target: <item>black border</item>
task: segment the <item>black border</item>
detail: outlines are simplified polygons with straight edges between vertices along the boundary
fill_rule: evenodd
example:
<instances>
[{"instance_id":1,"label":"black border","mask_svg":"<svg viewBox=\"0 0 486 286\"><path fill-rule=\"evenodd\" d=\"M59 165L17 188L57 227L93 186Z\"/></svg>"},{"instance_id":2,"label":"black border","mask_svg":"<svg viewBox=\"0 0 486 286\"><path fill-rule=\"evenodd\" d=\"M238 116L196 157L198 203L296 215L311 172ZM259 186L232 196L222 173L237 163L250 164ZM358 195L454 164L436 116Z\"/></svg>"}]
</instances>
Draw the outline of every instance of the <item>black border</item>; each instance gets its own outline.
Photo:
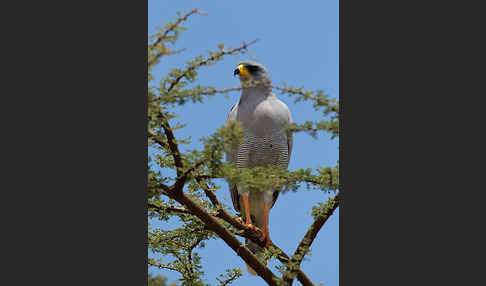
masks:
<instances>
[{"instance_id":1,"label":"black border","mask_svg":"<svg viewBox=\"0 0 486 286\"><path fill-rule=\"evenodd\" d=\"M3 92L2 116L8 128L3 130L2 139L6 155L1 157L5 172L2 176L2 207L4 214L3 242L7 249L1 256L8 265L2 272L2 285L20 284L77 285L142 285L147 283L147 230L146 179L147 158L146 103L147 79L147 1L105 2L83 1L51 4L22 3L18 15L13 14L13 6L3 11L14 16L17 22L10 22L3 42L13 48L4 54L12 62L10 68L5 61L2 65L9 71L3 82L12 86Z\"/></svg>"},{"instance_id":2,"label":"black border","mask_svg":"<svg viewBox=\"0 0 486 286\"><path fill-rule=\"evenodd\" d=\"M467 9L471 4L424 1L399 2L387 1L358 1L340 0L340 98L341 102L340 177L343 193L340 208L340 285L466 285L481 284L483 277L474 277L484 263L474 261L472 257L482 257L478 249L484 249L484 235L479 235L477 226L484 225L484 216L478 216L477 210L484 210L483 200L475 197L482 193L484 182L474 182L471 175L482 171L484 167L471 164L480 151L472 147L484 148L484 142L468 137L484 129L483 119L478 121L477 114L484 114L483 105L472 101L485 92L477 75L485 73L472 68L484 54L484 44L478 44L484 19L478 6Z\"/></svg>"}]
</instances>

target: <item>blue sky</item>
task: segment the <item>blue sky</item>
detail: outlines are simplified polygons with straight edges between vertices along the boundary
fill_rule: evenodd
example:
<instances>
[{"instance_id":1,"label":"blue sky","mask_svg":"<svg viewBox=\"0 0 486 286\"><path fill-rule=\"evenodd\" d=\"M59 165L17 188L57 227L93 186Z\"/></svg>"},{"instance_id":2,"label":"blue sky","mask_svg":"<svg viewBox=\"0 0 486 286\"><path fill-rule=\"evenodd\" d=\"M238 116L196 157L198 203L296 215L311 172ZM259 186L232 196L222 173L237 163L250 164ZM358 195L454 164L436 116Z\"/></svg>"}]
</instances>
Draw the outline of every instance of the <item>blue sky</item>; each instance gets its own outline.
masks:
<instances>
[{"instance_id":1,"label":"blue sky","mask_svg":"<svg viewBox=\"0 0 486 286\"><path fill-rule=\"evenodd\" d=\"M304 86L308 90L322 89L332 97L339 98L338 9L338 0L318 1L177 1L148 0L148 29L149 35L169 21L175 19L177 10L184 13L195 8L208 12L209 16L194 15L184 24L188 29L182 33L174 48L186 50L180 54L164 58L154 70L154 75L158 79L173 67L183 67L186 61L201 53L215 50L220 42L228 46L235 47L259 37L259 42L249 48L251 52L269 71L273 84L280 85L284 82L292 86ZM313 220L310 214L310 208L328 197L320 191L307 190L303 185L296 194L289 192L281 195L270 214L270 235L273 241L289 255L293 253L298 243ZM188 104L182 109L176 108L180 121L188 126L175 133L179 138L191 136L193 141L187 148L195 148L203 146L199 139L212 133L225 122L229 109L238 99L240 93L236 92L227 97L219 95L209 98L202 104ZM338 286L339 242L339 208L322 228L311 249L312 253L302 264L302 269L315 284L322 282L327 286ZM294 145L289 169L314 168L337 165L338 157L338 139L331 140L327 134L320 133L317 141L304 133L294 135ZM240 267L245 274L232 285L266 285L262 278L248 275L243 261L220 239L208 241L206 248L198 250L201 256L208 283L217 284L215 278L229 268ZM200 69L198 83L202 85L212 85L220 89L238 86L238 79L232 75L238 61L252 58L247 54L240 57L229 56L216 65ZM295 122L320 119L320 113L314 111L310 104L304 103L294 104L292 98L279 96L289 107ZM217 194L219 199L232 206L226 182L217 180L222 187ZM179 274L165 270L160 271L151 269L153 273L161 272L171 282L179 278ZM153 227L175 227L177 222L172 221L167 224L155 223ZM270 269L278 274L274 266L278 263L274 261L269 263Z\"/></svg>"}]
</instances>

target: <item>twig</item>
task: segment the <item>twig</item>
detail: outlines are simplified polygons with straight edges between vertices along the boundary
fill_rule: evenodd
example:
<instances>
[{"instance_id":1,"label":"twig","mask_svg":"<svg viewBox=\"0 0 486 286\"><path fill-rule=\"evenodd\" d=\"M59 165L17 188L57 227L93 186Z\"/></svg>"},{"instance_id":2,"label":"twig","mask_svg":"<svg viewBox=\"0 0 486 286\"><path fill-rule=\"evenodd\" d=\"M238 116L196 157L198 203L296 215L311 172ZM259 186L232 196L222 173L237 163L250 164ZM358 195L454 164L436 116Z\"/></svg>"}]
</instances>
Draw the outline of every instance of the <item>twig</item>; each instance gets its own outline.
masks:
<instances>
[{"instance_id":1,"label":"twig","mask_svg":"<svg viewBox=\"0 0 486 286\"><path fill-rule=\"evenodd\" d=\"M163 141L158 138L157 138L155 134L149 131L148 130L148 134L151 139L157 143L162 147L166 149L170 150L170 148L168 144L166 143L168 142Z\"/></svg>"},{"instance_id":2,"label":"twig","mask_svg":"<svg viewBox=\"0 0 486 286\"><path fill-rule=\"evenodd\" d=\"M195 164L195 165L188 169L183 173L182 178L186 178L185 179L189 176L189 174L193 172L198 168L205 163L204 161L200 161Z\"/></svg>"},{"instance_id":3,"label":"twig","mask_svg":"<svg viewBox=\"0 0 486 286\"><path fill-rule=\"evenodd\" d=\"M157 60L163 56L167 56L176 54L180 53L186 49L180 49L178 50L172 51L160 52L155 55L148 63L148 65L149 67L153 65Z\"/></svg>"},{"instance_id":4,"label":"twig","mask_svg":"<svg viewBox=\"0 0 486 286\"><path fill-rule=\"evenodd\" d=\"M220 89L222 90L214 89L207 92L203 92L199 94L201 95L211 95L219 93L228 93L233 91L237 91L243 89L242 87L232 87L234 88ZM156 97L149 102L152 103L153 103L158 101L162 99L162 97Z\"/></svg>"},{"instance_id":5,"label":"twig","mask_svg":"<svg viewBox=\"0 0 486 286\"><path fill-rule=\"evenodd\" d=\"M248 53L252 59L252 60L257 62L258 61L257 58L252 54L254 53L251 53L248 49L247 51ZM244 44L246 43L244 42L243 42Z\"/></svg>"},{"instance_id":6,"label":"twig","mask_svg":"<svg viewBox=\"0 0 486 286\"><path fill-rule=\"evenodd\" d=\"M299 267L304 257L307 253L315 238L320 230L324 224L333 213L339 205L339 192L335 197L330 199L330 206L325 214L317 216L317 217L309 228L307 232L299 244L296 250L290 259L290 263L293 265L288 274L284 275L283 280L289 285L291 285L293 278L293 274L295 274L295 267Z\"/></svg>"},{"instance_id":7,"label":"twig","mask_svg":"<svg viewBox=\"0 0 486 286\"><path fill-rule=\"evenodd\" d=\"M223 281L221 281L218 279L220 283L220 286L225 286L230 284L236 279L239 277L238 273L233 273L233 275L227 279Z\"/></svg>"},{"instance_id":8,"label":"twig","mask_svg":"<svg viewBox=\"0 0 486 286\"><path fill-rule=\"evenodd\" d=\"M162 189L163 191L163 193L169 192L173 190L174 188L174 186L168 186L162 183L159 183L154 186L150 186L147 188L158 189Z\"/></svg>"},{"instance_id":9,"label":"twig","mask_svg":"<svg viewBox=\"0 0 486 286\"><path fill-rule=\"evenodd\" d=\"M191 265L193 260L192 257L192 252L195 247L202 241L205 239L203 237L199 237L201 238L198 238L194 244L192 244L188 250L188 256L187 254L188 261L189 261ZM193 273L193 269L191 268L189 269L191 273Z\"/></svg>"},{"instance_id":10,"label":"twig","mask_svg":"<svg viewBox=\"0 0 486 286\"><path fill-rule=\"evenodd\" d=\"M187 214L191 214L188 210L182 207L162 207L158 205L151 202L148 202L148 208L150 208L154 209L159 212L166 211L164 212L173 213L178 213Z\"/></svg>"},{"instance_id":11,"label":"twig","mask_svg":"<svg viewBox=\"0 0 486 286\"><path fill-rule=\"evenodd\" d=\"M155 267L162 269L166 269L178 272L180 273L180 271L178 269L168 266L160 264L148 262L149 265Z\"/></svg>"},{"instance_id":12,"label":"twig","mask_svg":"<svg viewBox=\"0 0 486 286\"><path fill-rule=\"evenodd\" d=\"M164 34L157 38L151 46L150 49L155 49L156 46L162 41L166 39L169 33L169 32L174 31L175 28L184 21L186 21L189 16L195 13L197 13L201 15L208 15L208 13L200 11L201 10L195 9L194 9L182 17L177 19L174 23L165 30ZM171 55L179 53L185 50L186 49L182 49L173 51L165 52L161 52L157 54L149 61L148 60L148 65L149 67L153 65L159 58L165 55Z\"/></svg>"},{"instance_id":13,"label":"twig","mask_svg":"<svg viewBox=\"0 0 486 286\"><path fill-rule=\"evenodd\" d=\"M259 40L258 38L248 43L244 43L242 46L228 50L222 50L221 52L214 55L204 60L198 64L197 65L193 65L188 68L175 79L171 84L167 90L167 94L168 93L174 88L174 86L178 84L181 79L198 67L209 64L210 62L215 60L223 55L232 54L239 51L247 49L248 47L249 46L257 42Z\"/></svg>"},{"instance_id":14,"label":"twig","mask_svg":"<svg viewBox=\"0 0 486 286\"><path fill-rule=\"evenodd\" d=\"M178 25L184 21L186 21L188 17L195 13L197 13L201 15L208 15L208 13L201 11L197 9L193 9L182 17L176 20L176 22L174 23L168 28L167 29L162 36L161 36L150 46L153 48L157 45L163 40L167 37L168 33L174 30Z\"/></svg>"},{"instance_id":15,"label":"twig","mask_svg":"<svg viewBox=\"0 0 486 286\"><path fill-rule=\"evenodd\" d=\"M187 49L183 48L181 49L167 52L165 55L173 55L178 54L186 50ZM157 57L153 60L155 60L159 57Z\"/></svg>"},{"instance_id":16,"label":"twig","mask_svg":"<svg viewBox=\"0 0 486 286\"><path fill-rule=\"evenodd\" d=\"M288 93L297 94L301 96L306 99L310 99L315 101L318 102L319 100L319 99L311 95L308 95L301 91L297 90L294 88L284 88L277 86L272 86L274 85L270 86L275 89L279 90L283 93ZM332 100L327 100L326 104L329 108L332 111L337 113L338 111L334 106L330 106L328 105L331 101Z\"/></svg>"}]
</instances>

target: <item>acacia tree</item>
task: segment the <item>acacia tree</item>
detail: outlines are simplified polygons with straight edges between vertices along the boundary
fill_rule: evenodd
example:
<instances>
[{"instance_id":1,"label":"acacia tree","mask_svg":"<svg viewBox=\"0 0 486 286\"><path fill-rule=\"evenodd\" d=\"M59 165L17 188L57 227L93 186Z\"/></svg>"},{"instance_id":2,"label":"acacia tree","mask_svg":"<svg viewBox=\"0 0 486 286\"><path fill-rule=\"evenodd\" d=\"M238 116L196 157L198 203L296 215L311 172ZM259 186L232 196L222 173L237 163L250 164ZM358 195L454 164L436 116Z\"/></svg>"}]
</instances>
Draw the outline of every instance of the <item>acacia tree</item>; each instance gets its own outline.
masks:
<instances>
[{"instance_id":1,"label":"acacia tree","mask_svg":"<svg viewBox=\"0 0 486 286\"><path fill-rule=\"evenodd\" d=\"M148 85L148 218L165 221L172 217L179 218L182 226L168 230L148 228L148 246L152 253L161 254L163 258L158 260L150 254L147 266L179 272L181 285L208 285L203 282L203 268L200 257L194 249L204 247L207 240L214 238L221 239L269 285L291 285L295 277L303 285L315 285L299 267L321 228L337 207L339 202L339 179L338 165L316 169L284 170L277 168L238 169L224 161L224 152L242 141L242 128L238 122L232 122L215 129L213 134L201 139L205 146L201 149L181 151L180 145L190 143L189 138L177 138L173 131L185 127L174 120L178 115L170 110L177 105L182 106L188 102L201 103L208 97L217 94L225 94L241 90L242 86L221 89L196 83L199 68L215 64L228 55L244 54L257 39L233 48L220 45L206 56L198 55L181 68L174 67L154 86ZM296 244L296 250L290 257L276 245L270 246L258 257L249 251L236 236L247 238L263 247L264 243L260 239L262 234L240 223L230 208L220 202L214 193L221 188L212 181L217 178L225 178L254 189L282 188L282 192L295 191L304 183L308 189L320 190L325 194L332 194L326 202L319 202L312 209L313 222L300 242ZM294 132L306 132L315 137L318 131L329 132L332 138L339 136L338 102L324 94L323 90L311 91L284 85L271 87L279 94L293 97L296 103L302 101L311 101L315 110L322 113L322 120L290 124L289 129ZM184 15L179 13L173 22L168 23L148 39L148 83L156 82L151 70L166 57L183 51L171 48L185 29L182 25L192 14L207 14L196 9ZM242 275L242 270L233 268L218 277L219 285L228 285ZM277 268L281 275L276 275L261 261L275 257L281 263Z\"/></svg>"}]
</instances>

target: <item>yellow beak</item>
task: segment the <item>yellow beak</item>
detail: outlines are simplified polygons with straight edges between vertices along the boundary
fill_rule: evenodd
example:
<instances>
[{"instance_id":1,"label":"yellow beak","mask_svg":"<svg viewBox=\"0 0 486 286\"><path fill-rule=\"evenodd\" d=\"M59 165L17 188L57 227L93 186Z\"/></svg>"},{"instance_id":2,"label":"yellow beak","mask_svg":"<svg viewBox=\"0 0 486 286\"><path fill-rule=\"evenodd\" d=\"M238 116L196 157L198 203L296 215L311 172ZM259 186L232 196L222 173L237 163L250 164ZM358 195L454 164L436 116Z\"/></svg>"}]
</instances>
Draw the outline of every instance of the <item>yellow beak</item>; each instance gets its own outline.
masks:
<instances>
[{"instance_id":1,"label":"yellow beak","mask_svg":"<svg viewBox=\"0 0 486 286\"><path fill-rule=\"evenodd\" d=\"M237 74L241 77L242 76L250 76L250 74L247 68L242 64L240 64L234 72L234 75L238 75Z\"/></svg>"}]
</instances>

